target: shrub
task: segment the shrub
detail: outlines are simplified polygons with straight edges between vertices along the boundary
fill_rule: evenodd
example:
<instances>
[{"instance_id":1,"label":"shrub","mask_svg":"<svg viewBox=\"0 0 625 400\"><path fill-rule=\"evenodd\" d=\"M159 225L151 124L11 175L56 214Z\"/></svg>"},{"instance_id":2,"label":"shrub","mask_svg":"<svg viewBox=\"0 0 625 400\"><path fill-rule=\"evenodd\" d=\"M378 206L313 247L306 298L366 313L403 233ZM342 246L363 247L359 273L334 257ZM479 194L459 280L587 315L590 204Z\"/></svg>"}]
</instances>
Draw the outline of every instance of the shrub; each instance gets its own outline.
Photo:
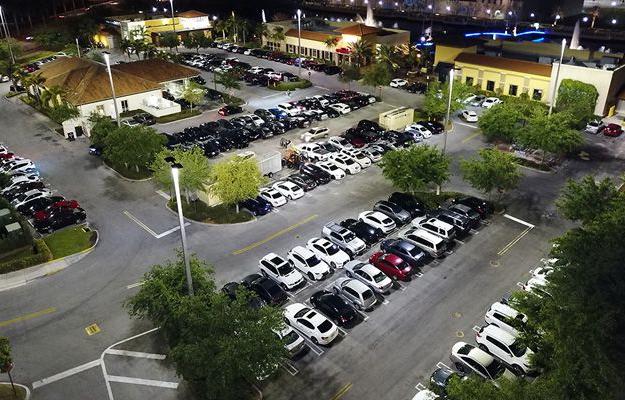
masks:
<instances>
[{"instance_id":1,"label":"shrub","mask_svg":"<svg viewBox=\"0 0 625 400\"><path fill-rule=\"evenodd\" d=\"M2 274L20 270L52 260L52 254L45 241L41 239L34 240L33 250L34 248L34 254L20 258L11 260L0 264L0 274Z\"/></svg>"}]
</instances>

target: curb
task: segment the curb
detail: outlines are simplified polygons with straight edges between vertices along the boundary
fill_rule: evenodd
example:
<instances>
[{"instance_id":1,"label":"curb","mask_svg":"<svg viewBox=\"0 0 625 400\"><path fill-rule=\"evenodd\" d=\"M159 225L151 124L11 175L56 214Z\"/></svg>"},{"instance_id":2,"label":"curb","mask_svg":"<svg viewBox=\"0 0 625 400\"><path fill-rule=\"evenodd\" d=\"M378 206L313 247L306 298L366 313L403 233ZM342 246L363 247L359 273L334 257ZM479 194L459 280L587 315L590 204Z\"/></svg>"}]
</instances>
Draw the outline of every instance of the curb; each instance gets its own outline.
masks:
<instances>
[{"instance_id":1,"label":"curb","mask_svg":"<svg viewBox=\"0 0 625 400\"><path fill-rule=\"evenodd\" d=\"M118 177L129 182L144 182L152 180L152 177L141 179L133 179L125 177L117 171L111 167L103 160L102 159L102 164L108 169L110 170Z\"/></svg>"},{"instance_id":2,"label":"curb","mask_svg":"<svg viewBox=\"0 0 625 400\"><path fill-rule=\"evenodd\" d=\"M519 163L514 163L516 164L521 168L523 168L532 171L544 174L551 174L556 172L553 170L549 171L545 171L527 166L523 165Z\"/></svg>"},{"instance_id":3,"label":"curb","mask_svg":"<svg viewBox=\"0 0 625 400\"><path fill-rule=\"evenodd\" d=\"M252 223L257 222L257 217L252 215L253 219L251 220L237 223L221 224L202 222L189 219L183 215L183 219L187 222L191 223L192 224L197 224L214 227L217 226L232 226L243 225ZM166 210L173 214L177 217L178 215L177 211L175 211L171 209L167 206L167 202L166 201L165 206Z\"/></svg>"},{"instance_id":4,"label":"curb","mask_svg":"<svg viewBox=\"0 0 625 400\"><path fill-rule=\"evenodd\" d=\"M90 247L79 252L41 264L18 271L11 272L6 274L0 275L0 291L4 291L25 285L37 279L49 276L57 273L86 257L89 253L93 251L99 242L100 236L98 230L93 230L97 236L94 244Z\"/></svg>"},{"instance_id":5,"label":"curb","mask_svg":"<svg viewBox=\"0 0 625 400\"><path fill-rule=\"evenodd\" d=\"M200 112L200 114L193 116L188 117L169 122L163 123L157 123L157 125L160 125L165 126L170 124L177 123L181 121L185 121L190 120L201 117L203 114L203 112Z\"/></svg>"},{"instance_id":6,"label":"curb","mask_svg":"<svg viewBox=\"0 0 625 400\"><path fill-rule=\"evenodd\" d=\"M15 386L22 388L25 390L25 400L29 400L31 397L31 393L30 389L26 386L18 383L14 383ZM10 386L11 385L10 382L0 382L0 385Z\"/></svg>"}]
</instances>

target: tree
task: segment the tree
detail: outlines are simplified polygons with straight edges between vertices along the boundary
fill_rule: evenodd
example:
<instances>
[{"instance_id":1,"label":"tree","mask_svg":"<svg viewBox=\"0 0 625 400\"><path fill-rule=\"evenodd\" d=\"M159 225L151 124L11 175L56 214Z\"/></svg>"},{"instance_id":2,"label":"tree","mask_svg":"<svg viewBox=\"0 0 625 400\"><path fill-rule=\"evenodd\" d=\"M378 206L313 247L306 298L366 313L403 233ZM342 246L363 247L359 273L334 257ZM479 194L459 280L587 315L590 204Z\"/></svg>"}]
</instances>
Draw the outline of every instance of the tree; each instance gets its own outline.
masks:
<instances>
[{"instance_id":1,"label":"tree","mask_svg":"<svg viewBox=\"0 0 625 400\"><path fill-rule=\"evenodd\" d=\"M12 182L11 177L11 176L5 173L0 173L0 189L2 189L6 187Z\"/></svg>"},{"instance_id":2,"label":"tree","mask_svg":"<svg viewBox=\"0 0 625 400\"><path fill-rule=\"evenodd\" d=\"M63 49L66 45L72 42L72 40L66 32L62 30L43 30L38 32L34 34L34 40L38 43L43 47L50 50L54 50L54 51Z\"/></svg>"},{"instance_id":3,"label":"tree","mask_svg":"<svg viewBox=\"0 0 625 400\"><path fill-rule=\"evenodd\" d=\"M474 375L467 379L461 380L456 377L452 377L447 388L448 398L451 400L525 400L529 399L536 400L553 400L552 394L542 378L538 379L533 382L523 379L500 379L496 387L491 381L483 379Z\"/></svg>"},{"instance_id":4,"label":"tree","mask_svg":"<svg viewBox=\"0 0 625 400\"><path fill-rule=\"evenodd\" d=\"M545 113L541 113L532 117L529 121L526 128L521 131L517 138L520 143L534 149L539 149L543 151L543 162L545 157L546 153L551 153L561 155L571 152L580 146L584 140L582 134L577 130L571 128L571 116L567 113L555 113L549 116Z\"/></svg>"},{"instance_id":5,"label":"tree","mask_svg":"<svg viewBox=\"0 0 625 400\"><path fill-rule=\"evenodd\" d=\"M224 203L228 205L235 205L237 214L239 211L239 202L248 198L252 198L258 195L260 186L264 184L266 180L263 176L256 160L249 158L245 159L238 156L233 156L226 160L215 164L211 175L213 183L210 188L211 192L218 197Z\"/></svg>"},{"instance_id":6,"label":"tree","mask_svg":"<svg viewBox=\"0 0 625 400\"><path fill-rule=\"evenodd\" d=\"M166 141L165 137L151 128L143 126L132 127L125 125L118 127L108 134L105 139L105 145L103 153L105 159L117 165L122 164L127 167L134 166L138 172L140 168L148 168L155 158L156 154L162 150Z\"/></svg>"},{"instance_id":7,"label":"tree","mask_svg":"<svg viewBox=\"0 0 625 400\"><path fill-rule=\"evenodd\" d=\"M164 159L171 156L184 167L179 170L179 184L188 204L192 198L198 191L203 190L210 180L211 174L211 167L201 148L196 146L189 150L186 150L178 148L173 150L164 150L157 154L151 166L154 173L154 179L166 188L171 189L173 184L170 164Z\"/></svg>"},{"instance_id":8,"label":"tree","mask_svg":"<svg viewBox=\"0 0 625 400\"><path fill-rule=\"evenodd\" d=\"M284 30L284 28L280 26L274 26L273 31L270 36L273 41L278 42L284 41L286 37Z\"/></svg>"},{"instance_id":9,"label":"tree","mask_svg":"<svg viewBox=\"0 0 625 400\"><path fill-rule=\"evenodd\" d=\"M254 33L254 34L257 38L259 41L259 43L262 43L263 38L268 38L270 37L270 33L266 23L258 23L255 28Z\"/></svg>"},{"instance_id":10,"label":"tree","mask_svg":"<svg viewBox=\"0 0 625 400\"><path fill-rule=\"evenodd\" d=\"M200 398L231 400L245 398L248 384L255 381L260 377L265 377L276 370L286 354L283 344L274 331L283 328L282 315L279 308L271 307L253 308L249 306L250 293L243 289L237 292L236 300L232 301L224 293L217 291L210 266L193 255L190 260L194 291L194 296L188 296L182 253L178 253L177 259L161 265L156 265L144 276L143 283L138 293L126 301L125 305L130 315L136 318L150 320L154 325L159 326L171 350L169 355L176 367L176 372L192 385Z\"/></svg>"},{"instance_id":11,"label":"tree","mask_svg":"<svg viewBox=\"0 0 625 400\"><path fill-rule=\"evenodd\" d=\"M608 211L620 206L624 206L625 197L616 187L610 178L606 178L599 182L592 176L586 176L579 182L572 180L568 181L556 203L559 212L565 217L573 221L580 221L584 224L588 224Z\"/></svg>"},{"instance_id":12,"label":"tree","mask_svg":"<svg viewBox=\"0 0 625 400\"><path fill-rule=\"evenodd\" d=\"M392 79L392 74L388 66L384 64L375 64L366 68L362 76L362 83L369 86L378 86L379 90L379 96L382 97L382 87L388 85Z\"/></svg>"},{"instance_id":13,"label":"tree","mask_svg":"<svg viewBox=\"0 0 625 400\"><path fill-rule=\"evenodd\" d=\"M386 65L391 69L394 70L399 68L399 62L398 64L399 55L396 47L391 45L381 44L378 48L376 56L377 61Z\"/></svg>"},{"instance_id":14,"label":"tree","mask_svg":"<svg viewBox=\"0 0 625 400\"><path fill-rule=\"evenodd\" d=\"M200 48L205 48L210 47L210 39L201 32L195 32L191 34L186 36L183 41L184 46L189 49L195 49L198 54Z\"/></svg>"},{"instance_id":15,"label":"tree","mask_svg":"<svg viewBox=\"0 0 625 400\"><path fill-rule=\"evenodd\" d=\"M180 41L177 34L176 34L172 32L168 32L161 35L159 43L163 46L169 48L170 51L174 48L180 45Z\"/></svg>"},{"instance_id":16,"label":"tree","mask_svg":"<svg viewBox=\"0 0 625 400\"><path fill-rule=\"evenodd\" d=\"M220 31L222 34L222 39L225 40L226 38L226 30L228 29L228 25L226 21L222 20L218 20L215 24L215 29L216 31Z\"/></svg>"},{"instance_id":17,"label":"tree","mask_svg":"<svg viewBox=\"0 0 625 400\"><path fill-rule=\"evenodd\" d=\"M503 194L507 191L516 188L521 177L518 166L513 155L502 152L496 149L483 149L479 151L479 158L475 158L461 161L460 166L463 175L463 179L468 182L475 188L484 192L490 200L493 190L497 190L498 194L498 201L500 201Z\"/></svg>"},{"instance_id":18,"label":"tree","mask_svg":"<svg viewBox=\"0 0 625 400\"><path fill-rule=\"evenodd\" d=\"M598 95L598 91L594 85L571 79L563 79L559 86L556 101L556 111L561 112L567 112L575 117L575 126L581 128L581 124L585 125L587 121L593 117Z\"/></svg>"},{"instance_id":19,"label":"tree","mask_svg":"<svg viewBox=\"0 0 625 400\"><path fill-rule=\"evenodd\" d=\"M130 60L132 53L132 48L133 42L125 38L122 38L120 42L120 50L126 54L129 60Z\"/></svg>"},{"instance_id":20,"label":"tree","mask_svg":"<svg viewBox=\"0 0 625 400\"><path fill-rule=\"evenodd\" d=\"M69 27L71 33L71 37L77 38L81 44L86 45L91 45L94 37L99 30L99 26L95 20L89 16L81 16L72 22Z\"/></svg>"},{"instance_id":21,"label":"tree","mask_svg":"<svg viewBox=\"0 0 625 400\"><path fill-rule=\"evenodd\" d=\"M59 86L55 85L47 88L41 93L40 99L43 107L46 108L55 108L59 106L64 103L66 94L65 90Z\"/></svg>"},{"instance_id":22,"label":"tree","mask_svg":"<svg viewBox=\"0 0 625 400\"><path fill-rule=\"evenodd\" d=\"M232 72L228 71L227 72L214 74L214 78L215 84L219 84L223 86L227 90L229 95L232 96L233 90L236 89L240 89L240 84L236 76Z\"/></svg>"},{"instance_id":23,"label":"tree","mask_svg":"<svg viewBox=\"0 0 625 400\"><path fill-rule=\"evenodd\" d=\"M510 143L514 141L520 128L519 123L519 111L510 103L504 102L493 106L489 109L485 110L479 118L478 125L482 132L489 141L498 140L503 140Z\"/></svg>"},{"instance_id":24,"label":"tree","mask_svg":"<svg viewBox=\"0 0 625 400\"><path fill-rule=\"evenodd\" d=\"M106 144L106 139L109 133L117 129L116 123L108 116L103 115L93 112L89 119L91 124L90 135L90 140L93 145L99 147L103 149Z\"/></svg>"},{"instance_id":25,"label":"tree","mask_svg":"<svg viewBox=\"0 0 625 400\"><path fill-rule=\"evenodd\" d=\"M22 78L21 81L22 85L27 91L28 96L32 97L39 103L41 102L40 98L41 94L41 88L45 82L45 78L42 77L41 74L31 74Z\"/></svg>"},{"instance_id":26,"label":"tree","mask_svg":"<svg viewBox=\"0 0 625 400\"><path fill-rule=\"evenodd\" d=\"M184 86L183 91L182 89L181 95L183 99L190 103L192 110L194 105L200 104L204 101L206 89L204 87L193 81L188 81Z\"/></svg>"},{"instance_id":27,"label":"tree","mask_svg":"<svg viewBox=\"0 0 625 400\"><path fill-rule=\"evenodd\" d=\"M449 96L449 87L447 82L443 84L435 82L430 84L426 92L424 102L424 111L429 118L436 120L440 120L445 118L447 112ZM473 92L473 89L466 85L460 82L454 82L452 90L452 99L450 112L453 113L459 110L464 106L462 102L469 94Z\"/></svg>"},{"instance_id":28,"label":"tree","mask_svg":"<svg viewBox=\"0 0 625 400\"><path fill-rule=\"evenodd\" d=\"M367 60L372 56L373 52L371 43L364 39L359 40L351 43L348 46L350 53L355 59L355 64L359 67L365 64Z\"/></svg>"},{"instance_id":29,"label":"tree","mask_svg":"<svg viewBox=\"0 0 625 400\"><path fill-rule=\"evenodd\" d=\"M50 108L47 112L51 119L60 124L65 121L79 116L80 112L78 108L68 103L63 103L63 104Z\"/></svg>"},{"instance_id":30,"label":"tree","mask_svg":"<svg viewBox=\"0 0 625 400\"><path fill-rule=\"evenodd\" d=\"M353 81L361 80L362 76L360 69L354 65L349 64L342 67L342 71L338 77L338 80L344 83L347 83L349 90L352 82Z\"/></svg>"},{"instance_id":31,"label":"tree","mask_svg":"<svg viewBox=\"0 0 625 400\"><path fill-rule=\"evenodd\" d=\"M415 146L407 148L387 152L383 157L380 164L384 176L392 182L399 189L414 194L424 189L430 184L436 184L438 189L444 182L448 180L450 175L449 170L451 159L435 147L424 145Z\"/></svg>"},{"instance_id":32,"label":"tree","mask_svg":"<svg viewBox=\"0 0 625 400\"><path fill-rule=\"evenodd\" d=\"M340 41L340 38L337 36L328 36L324 41L325 46L331 51L335 48Z\"/></svg>"},{"instance_id":33,"label":"tree","mask_svg":"<svg viewBox=\"0 0 625 400\"><path fill-rule=\"evenodd\" d=\"M13 381L12 377L10 372L13 367L13 362L11 354L11 348L9 340L7 337L1 336L0 339L0 372L8 374L13 391L14 395L17 396L17 393Z\"/></svg>"}]
</instances>

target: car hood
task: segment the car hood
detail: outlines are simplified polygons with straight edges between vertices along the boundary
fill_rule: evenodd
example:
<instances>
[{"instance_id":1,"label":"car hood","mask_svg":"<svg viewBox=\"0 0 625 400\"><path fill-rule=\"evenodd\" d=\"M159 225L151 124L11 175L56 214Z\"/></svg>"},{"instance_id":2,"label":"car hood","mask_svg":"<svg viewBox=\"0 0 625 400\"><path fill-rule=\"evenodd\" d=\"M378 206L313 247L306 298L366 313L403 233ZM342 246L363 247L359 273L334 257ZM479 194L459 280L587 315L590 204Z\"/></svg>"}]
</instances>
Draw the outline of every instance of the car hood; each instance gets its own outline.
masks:
<instances>
[{"instance_id":1,"label":"car hood","mask_svg":"<svg viewBox=\"0 0 625 400\"><path fill-rule=\"evenodd\" d=\"M288 285L293 284L303 279L303 277L299 271L295 270L286 275L284 275L280 278Z\"/></svg>"}]
</instances>

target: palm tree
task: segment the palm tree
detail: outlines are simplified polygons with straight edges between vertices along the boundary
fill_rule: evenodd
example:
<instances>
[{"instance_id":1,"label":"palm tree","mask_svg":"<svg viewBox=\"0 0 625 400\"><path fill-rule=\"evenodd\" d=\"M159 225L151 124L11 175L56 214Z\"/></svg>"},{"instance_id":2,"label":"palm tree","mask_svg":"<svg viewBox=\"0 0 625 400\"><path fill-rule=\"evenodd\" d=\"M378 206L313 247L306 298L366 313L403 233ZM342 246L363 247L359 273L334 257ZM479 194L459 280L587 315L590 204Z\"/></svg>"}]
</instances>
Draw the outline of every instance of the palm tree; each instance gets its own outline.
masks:
<instances>
[{"instance_id":1,"label":"palm tree","mask_svg":"<svg viewBox=\"0 0 625 400\"><path fill-rule=\"evenodd\" d=\"M400 67L396 61L398 57L397 48L394 46L383 44L378 47L377 56L377 61L383 63L387 65L394 70Z\"/></svg>"},{"instance_id":2,"label":"palm tree","mask_svg":"<svg viewBox=\"0 0 625 400\"><path fill-rule=\"evenodd\" d=\"M278 26L273 29L273 31L271 35L271 39L276 42L280 42L284 40L285 40L286 37L284 32L284 28L280 26Z\"/></svg>"},{"instance_id":3,"label":"palm tree","mask_svg":"<svg viewBox=\"0 0 625 400\"><path fill-rule=\"evenodd\" d=\"M28 96L34 96L38 103L40 101L40 97L41 93L40 89L43 84L46 80L39 74L33 74L24 76L21 80L23 86L27 91Z\"/></svg>"},{"instance_id":4,"label":"palm tree","mask_svg":"<svg viewBox=\"0 0 625 400\"><path fill-rule=\"evenodd\" d=\"M339 42L339 37L333 36L328 36L324 41L324 43L326 46L330 51L335 47L336 47Z\"/></svg>"},{"instance_id":5,"label":"palm tree","mask_svg":"<svg viewBox=\"0 0 625 400\"><path fill-rule=\"evenodd\" d=\"M267 38L271 35L266 24L264 23L260 23L256 25L256 26L254 34L260 41L262 45L262 42L263 38Z\"/></svg>"},{"instance_id":6,"label":"palm tree","mask_svg":"<svg viewBox=\"0 0 625 400\"><path fill-rule=\"evenodd\" d=\"M44 108L55 108L59 106L65 102L66 91L59 86L54 86L45 89L40 96L40 100Z\"/></svg>"},{"instance_id":7,"label":"palm tree","mask_svg":"<svg viewBox=\"0 0 625 400\"><path fill-rule=\"evenodd\" d=\"M357 41L349 44L349 48L351 52L351 54L355 57L357 66L359 67L366 63L367 59L373 54L371 43L363 39Z\"/></svg>"},{"instance_id":8,"label":"palm tree","mask_svg":"<svg viewBox=\"0 0 625 400\"><path fill-rule=\"evenodd\" d=\"M240 27L243 39L243 44L245 45L246 43L247 35L250 31L251 29L251 25L248 20L241 20L240 23Z\"/></svg>"},{"instance_id":9,"label":"palm tree","mask_svg":"<svg viewBox=\"0 0 625 400\"><path fill-rule=\"evenodd\" d=\"M130 60L131 55L132 43L129 39L122 39L120 42L120 49L127 55L129 60Z\"/></svg>"},{"instance_id":10,"label":"palm tree","mask_svg":"<svg viewBox=\"0 0 625 400\"><path fill-rule=\"evenodd\" d=\"M223 32L222 33L222 37L224 41L226 38L226 30L228 30L228 24L227 22L223 20L220 20L216 22L215 26L215 30Z\"/></svg>"}]
</instances>

